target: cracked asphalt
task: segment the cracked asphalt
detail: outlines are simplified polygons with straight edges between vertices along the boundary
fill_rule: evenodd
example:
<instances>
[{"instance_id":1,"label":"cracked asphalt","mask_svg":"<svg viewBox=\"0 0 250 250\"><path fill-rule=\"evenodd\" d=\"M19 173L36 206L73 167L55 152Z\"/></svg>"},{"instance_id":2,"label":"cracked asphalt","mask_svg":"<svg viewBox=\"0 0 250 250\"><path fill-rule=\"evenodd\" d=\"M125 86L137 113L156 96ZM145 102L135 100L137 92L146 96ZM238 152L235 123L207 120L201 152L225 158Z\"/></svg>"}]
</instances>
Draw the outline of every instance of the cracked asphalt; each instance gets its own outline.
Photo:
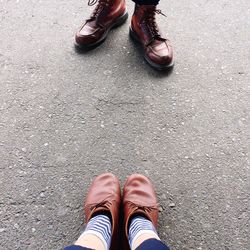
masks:
<instances>
[{"instance_id":1,"label":"cracked asphalt","mask_svg":"<svg viewBox=\"0 0 250 250\"><path fill-rule=\"evenodd\" d=\"M123 184L128 175L138 172L149 176L156 186L160 204L159 235L173 250L249 250L250 242L249 222L250 166L249 162L250 144L250 42L250 2L246 0L231 1L225 0L168 1L162 0L159 7L168 17L157 16L158 23L173 43L176 64L174 70L168 74L156 72L145 63L138 49L128 37L129 20L125 25L113 31L102 46L87 53L80 53L74 49L73 42L74 32L91 11L86 1L10 0L0 0L0 201L0 249L59 249L73 242L79 235L84 219L82 202L93 177L107 171L117 174ZM131 18L133 6L132 1L127 1Z\"/></svg>"}]
</instances>

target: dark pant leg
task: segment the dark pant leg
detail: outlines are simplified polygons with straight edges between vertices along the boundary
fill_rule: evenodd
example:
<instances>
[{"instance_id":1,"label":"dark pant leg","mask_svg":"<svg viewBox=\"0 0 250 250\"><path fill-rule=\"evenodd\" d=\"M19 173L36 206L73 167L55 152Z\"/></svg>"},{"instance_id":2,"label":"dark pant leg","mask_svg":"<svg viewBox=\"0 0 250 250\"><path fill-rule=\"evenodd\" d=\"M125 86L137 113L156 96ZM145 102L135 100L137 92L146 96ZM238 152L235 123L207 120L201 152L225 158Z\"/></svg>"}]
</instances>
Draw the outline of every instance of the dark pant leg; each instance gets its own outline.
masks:
<instances>
[{"instance_id":1,"label":"dark pant leg","mask_svg":"<svg viewBox=\"0 0 250 250\"><path fill-rule=\"evenodd\" d=\"M169 250L171 249L162 242L158 240L154 239L150 239L145 241L140 245L138 245L140 246L135 249L137 250Z\"/></svg>"},{"instance_id":2,"label":"dark pant leg","mask_svg":"<svg viewBox=\"0 0 250 250\"><path fill-rule=\"evenodd\" d=\"M131 0L137 4L142 5L157 5L158 4L160 0Z\"/></svg>"},{"instance_id":3,"label":"dark pant leg","mask_svg":"<svg viewBox=\"0 0 250 250\"><path fill-rule=\"evenodd\" d=\"M145 241L144 241L140 246L135 249L138 250L151 250L155 249L160 250L169 250L171 249L162 242L158 240L154 239L150 239ZM69 247L64 248L64 250L93 250L91 249L79 246L73 245L71 246L67 246Z\"/></svg>"},{"instance_id":4,"label":"dark pant leg","mask_svg":"<svg viewBox=\"0 0 250 250\"><path fill-rule=\"evenodd\" d=\"M67 246L69 247L64 248L64 250L94 250L89 248L73 245L71 246Z\"/></svg>"}]
</instances>

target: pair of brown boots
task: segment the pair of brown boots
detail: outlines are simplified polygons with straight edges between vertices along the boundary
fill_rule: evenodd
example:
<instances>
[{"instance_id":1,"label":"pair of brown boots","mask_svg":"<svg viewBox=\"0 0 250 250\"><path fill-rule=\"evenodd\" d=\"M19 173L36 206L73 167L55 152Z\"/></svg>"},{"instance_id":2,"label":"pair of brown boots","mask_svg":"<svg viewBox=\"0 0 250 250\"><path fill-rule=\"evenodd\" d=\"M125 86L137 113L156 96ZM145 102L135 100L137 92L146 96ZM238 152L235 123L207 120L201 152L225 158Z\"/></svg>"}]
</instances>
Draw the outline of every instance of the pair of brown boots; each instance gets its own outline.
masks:
<instances>
[{"instance_id":1,"label":"pair of brown boots","mask_svg":"<svg viewBox=\"0 0 250 250\"><path fill-rule=\"evenodd\" d=\"M130 30L130 36L142 46L144 53L144 57L149 64L154 68L160 70L168 69L170 67L174 65L172 47L169 40L163 37L160 32L155 17L155 13L162 14L160 10L157 10L155 5L140 5L136 4L133 16L132 15ZM105 40L111 29L121 25L125 22L128 17L128 14L126 8L125 0L89 0L88 4L91 6L97 3L97 5L89 19L87 19L77 32L75 36L76 45L84 49L89 49L94 48L99 45Z\"/></svg>"},{"instance_id":2,"label":"pair of brown boots","mask_svg":"<svg viewBox=\"0 0 250 250\"><path fill-rule=\"evenodd\" d=\"M155 228L157 227L158 213L158 208L157 197L153 185L147 177L139 174L134 174L128 177L124 185L123 196L121 196L121 190L119 181L117 177L110 173L105 173L95 178L90 187L87 195L84 208L85 212L85 219L86 223L97 213L110 213L112 225L112 232L111 249L118 249L120 227L119 229L120 219L123 217L123 229L124 233L123 237L124 243L119 245L124 245L125 249L129 249L128 242L128 230L130 219L136 215L142 215L151 221ZM123 216L121 216L121 212L122 210Z\"/></svg>"}]
</instances>

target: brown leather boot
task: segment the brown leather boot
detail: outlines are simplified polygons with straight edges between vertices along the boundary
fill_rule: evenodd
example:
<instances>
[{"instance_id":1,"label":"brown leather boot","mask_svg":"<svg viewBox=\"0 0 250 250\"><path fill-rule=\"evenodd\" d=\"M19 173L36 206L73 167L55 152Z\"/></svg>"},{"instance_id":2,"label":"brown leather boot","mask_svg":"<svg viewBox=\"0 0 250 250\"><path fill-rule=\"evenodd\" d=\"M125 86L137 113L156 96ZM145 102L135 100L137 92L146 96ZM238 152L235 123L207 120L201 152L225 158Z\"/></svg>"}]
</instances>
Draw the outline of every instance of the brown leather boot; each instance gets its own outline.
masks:
<instances>
[{"instance_id":1,"label":"brown leather boot","mask_svg":"<svg viewBox=\"0 0 250 250\"><path fill-rule=\"evenodd\" d=\"M162 37L155 19L155 13L162 14L161 10L157 10L155 5L135 5L135 10L132 19L131 23L130 32L131 37L142 45L144 50L144 56L147 62L154 68L159 70L163 70L170 67L174 65L173 58L173 52L172 47L169 40Z\"/></svg>"},{"instance_id":2,"label":"brown leather boot","mask_svg":"<svg viewBox=\"0 0 250 250\"><path fill-rule=\"evenodd\" d=\"M151 221L157 229L158 211L158 206L156 193L154 189L153 185L150 180L146 177L142 175L138 174L134 174L128 177L124 185L123 196L124 221L126 241L124 249L129 249L128 242L128 230L130 219L136 215L141 215L145 217Z\"/></svg>"},{"instance_id":3,"label":"brown leather boot","mask_svg":"<svg viewBox=\"0 0 250 250\"><path fill-rule=\"evenodd\" d=\"M94 214L99 213L110 213L112 220L112 233L111 250L119 249L117 247L118 242L119 218L120 205L121 197L121 193L119 181L117 177L110 173L105 173L95 178L90 187L85 201L84 212L85 210L85 222L87 223L92 218Z\"/></svg>"},{"instance_id":4,"label":"brown leather boot","mask_svg":"<svg viewBox=\"0 0 250 250\"><path fill-rule=\"evenodd\" d=\"M118 26L123 24L126 20L128 16L126 9L125 0L89 0L88 3L89 6L93 6L94 4L98 3L92 14L89 19L87 19L77 32L75 36L76 45L82 48L89 49L97 46L103 42L111 29Z\"/></svg>"}]
</instances>

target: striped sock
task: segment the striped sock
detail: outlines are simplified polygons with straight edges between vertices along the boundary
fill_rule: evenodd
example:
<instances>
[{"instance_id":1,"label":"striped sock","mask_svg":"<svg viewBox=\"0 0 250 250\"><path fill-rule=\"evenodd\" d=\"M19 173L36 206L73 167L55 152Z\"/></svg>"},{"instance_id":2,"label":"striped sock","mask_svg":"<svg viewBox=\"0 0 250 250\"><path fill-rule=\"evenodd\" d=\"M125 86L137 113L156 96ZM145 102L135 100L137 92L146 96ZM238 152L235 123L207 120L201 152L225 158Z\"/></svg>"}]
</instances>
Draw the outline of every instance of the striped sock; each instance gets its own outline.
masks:
<instances>
[{"instance_id":1,"label":"striped sock","mask_svg":"<svg viewBox=\"0 0 250 250\"><path fill-rule=\"evenodd\" d=\"M111 242L111 223L110 219L107 215L99 214L89 220L85 229L85 230L82 235L92 234L93 235L97 236L103 243L106 249L107 250L110 248Z\"/></svg>"},{"instance_id":2,"label":"striped sock","mask_svg":"<svg viewBox=\"0 0 250 250\"><path fill-rule=\"evenodd\" d=\"M128 237L130 248L133 249L132 247L134 244L134 243L138 238L140 236L145 233L153 233L158 240L160 240L155 228L151 221L144 217L140 216L135 216L131 221L129 228L129 237Z\"/></svg>"}]
</instances>

